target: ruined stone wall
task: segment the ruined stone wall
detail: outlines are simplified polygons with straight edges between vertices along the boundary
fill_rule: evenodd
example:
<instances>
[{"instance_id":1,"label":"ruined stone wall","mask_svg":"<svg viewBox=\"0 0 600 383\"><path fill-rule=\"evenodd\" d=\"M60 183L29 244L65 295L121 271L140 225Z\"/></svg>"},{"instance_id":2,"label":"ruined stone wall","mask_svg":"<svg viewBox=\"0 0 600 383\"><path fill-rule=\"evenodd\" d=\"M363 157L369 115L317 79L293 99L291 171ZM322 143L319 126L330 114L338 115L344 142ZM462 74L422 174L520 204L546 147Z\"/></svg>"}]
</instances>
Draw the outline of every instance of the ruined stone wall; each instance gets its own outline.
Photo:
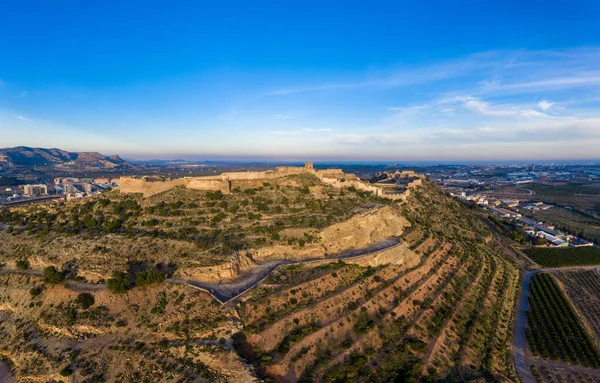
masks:
<instances>
[{"instance_id":1,"label":"ruined stone wall","mask_svg":"<svg viewBox=\"0 0 600 383\"><path fill-rule=\"evenodd\" d=\"M272 178L274 177L274 171L266 171L264 172L225 172L220 175L221 179L236 180L252 180Z\"/></svg>"},{"instance_id":2,"label":"ruined stone wall","mask_svg":"<svg viewBox=\"0 0 600 383\"><path fill-rule=\"evenodd\" d=\"M351 176L348 174L344 174L344 172L340 169L323 169L325 170L320 170L316 171L316 173L317 177L322 178L342 178L347 176Z\"/></svg>"},{"instance_id":3,"label":"ruined stone wall","mask_svg":"<svg viewBox=\"0 0 600 383\"><path fill-rule=\"evenodd\" d=\"M285 166L277 167L275 172L271 171L259 172L228 172L217 176L195 177L189 177L172 180L158 181L151 181L147 178L121 177L119 189L124 193L143 193L145 197L163 192L177 186L183 186L197 190L220 190L224 193L229 193L235 188L245 189L259 187L269 180L296 174L314 174L324 183L337 188L352 187L365 192L370 192L378 196L394 200L404 200L411 194L411 189L421 186L424 175L410 171L396 172L398 176L409 176L416 179L408 184L408 188L403 194L385 194L380 187L362 181L352 174L344 174L341 169L329 169L316 171L309 167L298 167Z\"/></svg>"},{"instance_id":4,"label":"ruined stone wall","mask_svg":"<svg viewBox=\"0 0 600 383\"><path fill-rule=\"evenodd\" d=\"M186 187L190 189L199 190L209 190L214 191L219 190L224 193L228 193L231 191L230 187L230 183L228 180L214 179L206 179L199 177L195 177L193 178L187 178Z\"/></svg>"},{"instance_id":5,"label":"ruined stone wall","mask_svg":"<svg viewBox=\"0 0 600 383\"><path fill-rule=\"evenodd\" d=\"M123 193L143 193L145 197L157 194L171 189L177 186L185 186L187 182L184 178L162 181L149 181L143 178L121 177L119 181L119 190Z\"/></svg>"},{"instance_id":6,"label":"ruined stone wall","mask_svg":"<svg viewBox=\"0 0 600 383\"><path fill-rule=\"evenodd\" d=\"M291 175L300 174L304 174L309 173L313 174L316 172L312 169L302 167L286 166L278 166L280 167L276 167L275 173L279 176Z\"/></svg>"},{"instance_id":7,"label":"ruined stone wall","mask_svg":"<svg viewBox=\"0 0 600 383\"><path fill-rule=\"evenodd\" d=\"M406 190L403 193L399 194L383 194L380 196L393 200L399 200L404 201L412 194L412 190L416 189L422 186L422 178L419 178L409 183Z\"/></svg>"},{"instance_id":8,"label":"ruined stone wall","mask_svg":"<svg viewBox=\"0 0 600 383\"><path fill-rule=\"evenodd\" d=\"M341 179L333 178L321 178L322 182L330 185L337 188L343 188L354 187L358 190L372 193L377 196L382 196L382 189L373 185L368 184L357 180L346 180L342 181Z\"/></svg>"}]
</instances>

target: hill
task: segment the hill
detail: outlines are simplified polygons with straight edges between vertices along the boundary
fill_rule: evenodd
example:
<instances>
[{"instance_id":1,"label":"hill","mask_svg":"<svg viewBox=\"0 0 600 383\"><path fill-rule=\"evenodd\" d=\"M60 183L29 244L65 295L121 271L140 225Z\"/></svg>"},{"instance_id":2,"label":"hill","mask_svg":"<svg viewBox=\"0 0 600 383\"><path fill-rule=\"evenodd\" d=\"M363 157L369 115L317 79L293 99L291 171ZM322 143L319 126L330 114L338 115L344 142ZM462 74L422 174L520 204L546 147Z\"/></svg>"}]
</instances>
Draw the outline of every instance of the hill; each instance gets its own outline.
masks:
<instances>
[{"instance_id":1,"label":"hill","mask_svg":"<svg viewBox=\"0 0 600 383\"><path fill-rule=\"evenodd\" d=\"M80 168L93 168L104 169L127 168L134 166L122 159L118 155L106 156L96 152L70 152L54 148L50 149L40 148L21 147L7 148L0 149L0 162L6 163L8 167L22 167L45 166L61 167Z\"/></svg>"},{"instance_id":2,"label":"hill","mask_svg":"<svg viewBox=\"0 0 600 383\"><path fill-rule=\"evenodd\" d=\"M66 380L78 381L204 381L208 382L389 381L438 380L461 381L478 379L516 381L510 350L519 272L513 261L507 260L478 216L427 180L407 191L401 203L352 188L337 188L320 181L317 177L301 174L276 178L260 186L227 194L176 187L147 197L113 191L87 201L4 209L0 215L1 257L6 263L0 273L0 347L18 381ZM234 287L242 291L224 304L214 298L216 290ZM393 237L393 247L359 251ZM266 268L271 274L255 279Z\"/></svg>"}]
</instances>

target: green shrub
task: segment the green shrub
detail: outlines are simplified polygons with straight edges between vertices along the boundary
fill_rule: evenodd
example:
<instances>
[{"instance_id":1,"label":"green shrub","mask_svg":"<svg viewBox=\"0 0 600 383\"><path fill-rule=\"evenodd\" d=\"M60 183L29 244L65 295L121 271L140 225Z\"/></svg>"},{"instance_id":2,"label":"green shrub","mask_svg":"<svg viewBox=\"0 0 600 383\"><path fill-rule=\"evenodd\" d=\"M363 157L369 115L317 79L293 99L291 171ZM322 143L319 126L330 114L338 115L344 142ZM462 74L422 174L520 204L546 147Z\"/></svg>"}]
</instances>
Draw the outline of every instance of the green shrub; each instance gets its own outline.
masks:
<instances>
[{"instance_id":1,"label":"green shrub","mask_svg":"<svg viewBox=\"0 0 600 383\"><path fill-rule=\"evenodd\" d=\"M141 271L138 275L136 279L136 286L145 286L149 285L153 283L163 283L166 278L166 274L160 271L152 270L154 271Z\"/></svg>"},{"instance_id":2,"label":"green shrub","mask_svg":"<svg viewBox=\"0 0 600 383\"><path fill-rule=\"evenodd\" d=\"M93 295L89 293L82 293L78 295L79 296L75 299L75 303L79 305L84 310L88 308L93 305L94 305L95 301L95 299Z\"/></svg>"},{"instance_id":3,"label":"green shrub","mask_svg":"<svg viewBox=\"0 0 600 383\"><path fill-rule=\"evenodd\" d=\"M43 291L43 286L37 286L30 289L29 292L33 299L34 296L35 297L39 296Z\"/></svg>"},{"instance_id":4,"label":"green shrub","mask_svg":"<svg viewBox=\"0 0 600 383\"><path fill-rule=\"evenodd\" d=\"M44 269L43 273L44 277L43 278L44 282L51 284L57 284L63 281L65 277L63 273L58 271L55 266L49 266Z\"/></svg>"},{"instance_id":5,"label":"green shrub","mask_svg":"<svg viewBox=\"0 0 600 383\"><path fill-rule=\"evenodd\" d=\"M16 265L17 269L21 270L25 270L29 268L29 263L27 259L21 259L16 261Z\"/></svg>"},{"instance_id":6,"label":"green shrub","mask_svg":"<svg viewBox=\"0 0 600 383\"><path fill-rule=\"evenodd\" d=\"M119 294L127 292L129 288L129 281L125 272L116 271L112 273L112 277L107 280L107 287L111 292L115 293L119 293Z\"/></svg>"}]
</instances>

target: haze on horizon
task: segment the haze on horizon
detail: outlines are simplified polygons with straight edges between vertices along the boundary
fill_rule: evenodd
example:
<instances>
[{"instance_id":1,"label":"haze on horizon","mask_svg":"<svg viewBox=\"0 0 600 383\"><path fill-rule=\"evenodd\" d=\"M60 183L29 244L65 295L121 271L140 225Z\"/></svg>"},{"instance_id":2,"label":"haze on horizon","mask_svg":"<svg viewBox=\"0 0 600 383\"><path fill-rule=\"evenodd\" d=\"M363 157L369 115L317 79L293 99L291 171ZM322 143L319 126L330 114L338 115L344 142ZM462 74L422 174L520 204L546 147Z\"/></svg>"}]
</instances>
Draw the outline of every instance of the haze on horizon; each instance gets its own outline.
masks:
<instances>
[{"instance_id":1,"label":"haze on horizon","mask_svg":"<svg viewBox=\"0 0 600 383\"><path fill-rule=\"evenodd\" d=\"M0 147L19 146L55 147L76 151L96 151L139 159L160 158L397 161L502 161L580 159L599 159L600 140L600 3L592 1L574 1L566 3L499 1L476 4L472 2L387 2L343 4L336 2L233 2L207 5L196 2L126 2L28 1L3 4L0 28L0 104Z\"/></svg>"}]
</instances>

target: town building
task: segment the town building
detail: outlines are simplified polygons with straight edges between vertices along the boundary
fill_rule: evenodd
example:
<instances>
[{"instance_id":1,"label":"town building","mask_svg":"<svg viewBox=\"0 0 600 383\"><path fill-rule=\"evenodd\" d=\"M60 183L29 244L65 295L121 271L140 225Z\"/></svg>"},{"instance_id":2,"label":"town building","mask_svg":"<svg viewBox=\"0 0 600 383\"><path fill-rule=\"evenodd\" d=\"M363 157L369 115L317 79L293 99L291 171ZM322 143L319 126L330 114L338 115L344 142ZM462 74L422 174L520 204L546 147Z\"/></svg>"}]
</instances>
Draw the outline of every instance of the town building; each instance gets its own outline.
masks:
<instances>
[{"instance_id":1,"label":"town building","mask_svg":"<svg viewBox=\"0 0 600 383\"><path fill-rule=\"evenodd\" d=\"M24 195L28 197L39 197L48 194L48 190L46 185L41 184L33 185L29 184L24 186Z\"/></svg>"}]
</instances>

